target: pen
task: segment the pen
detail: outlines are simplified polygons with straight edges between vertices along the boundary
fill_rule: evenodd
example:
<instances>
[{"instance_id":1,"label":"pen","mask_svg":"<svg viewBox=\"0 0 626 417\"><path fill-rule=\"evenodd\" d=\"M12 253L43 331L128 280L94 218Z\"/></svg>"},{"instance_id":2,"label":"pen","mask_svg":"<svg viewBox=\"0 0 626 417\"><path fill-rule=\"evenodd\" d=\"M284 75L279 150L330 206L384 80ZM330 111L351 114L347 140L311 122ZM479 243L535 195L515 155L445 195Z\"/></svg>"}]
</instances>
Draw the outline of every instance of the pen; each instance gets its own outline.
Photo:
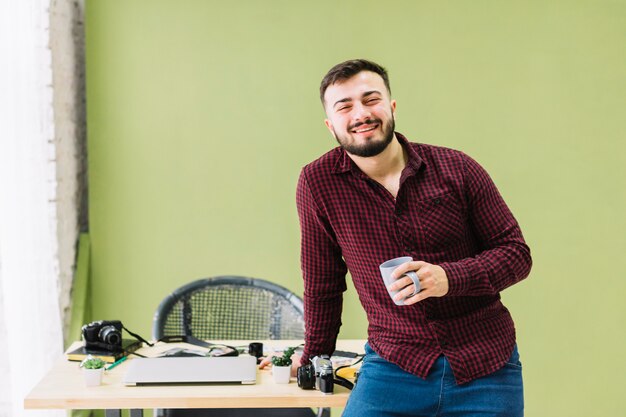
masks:
<instances>
[{"instance_id":1,"label":"pen","mask_svg":"<svg viewBox=\"0 0 626 417\"><path fill-rule=\"evenodd\" d=\"M123 356L123 357L113 363L106 368L107 372L108 371L115 367L126 360L127 358L127 356Z\"/></svg>"}]
</instances>

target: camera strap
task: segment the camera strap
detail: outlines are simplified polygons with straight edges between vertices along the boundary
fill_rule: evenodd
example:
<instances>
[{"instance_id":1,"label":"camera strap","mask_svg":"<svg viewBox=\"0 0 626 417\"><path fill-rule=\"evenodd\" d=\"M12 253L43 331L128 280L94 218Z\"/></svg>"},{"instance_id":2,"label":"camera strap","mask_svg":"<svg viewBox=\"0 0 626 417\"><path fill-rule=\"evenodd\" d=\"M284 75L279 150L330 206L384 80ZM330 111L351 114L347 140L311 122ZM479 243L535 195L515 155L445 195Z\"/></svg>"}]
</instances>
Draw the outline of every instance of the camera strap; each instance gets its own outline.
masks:
<instances>
[{"instance_id":1,"label":"camera strap","mask_svg":"<svg viewBox=\"0 0 626 417\"><path fill-rule=\"evenodd\" d=\"M333 380L334 383L338 385L342 386L350 390L352 390L354 387L354 383L351 382L344 378L339 376L335 376L335 378Z\"/></svg>"},{"instance_id":2,"label":"camera strap","mask_svg":"<svg viewBox=\"0 0 626 417\"><path fill-rule=\"evenodd\" d=\"M154 344L149 342L139 335L135 333L134 333L122 325L122 328L132 336L136 338L138 340L148 345L149 346L154 346L152 345Z\"/></svg>"},{"instance_id":3,"label":"camera strap","mask_svg":"<svg viewBox=\"0 0 626 417\"><path fill-rule=\"evenodd\" d=\"M351 390L354 388L354 383L338 375L337 372L341 369L353 366L357 364L363 360L365 356L361 356L357 361L352 363L352 364L340 366L335 369L334 372L334 383L342 386Z\"/></svg>"}]
</instances>

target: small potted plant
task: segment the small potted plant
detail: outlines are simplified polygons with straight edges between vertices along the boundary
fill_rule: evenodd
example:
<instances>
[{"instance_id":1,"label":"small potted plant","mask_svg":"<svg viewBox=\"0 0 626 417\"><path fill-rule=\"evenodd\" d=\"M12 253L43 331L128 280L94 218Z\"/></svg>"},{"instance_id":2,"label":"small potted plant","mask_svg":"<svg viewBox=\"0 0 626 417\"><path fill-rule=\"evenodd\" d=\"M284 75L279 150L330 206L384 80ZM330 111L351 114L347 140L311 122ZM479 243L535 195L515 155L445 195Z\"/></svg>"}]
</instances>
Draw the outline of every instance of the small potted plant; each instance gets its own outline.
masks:
<instances>
[{"instance_id":1,"label":"small potted plant","mask_svg":"<svg viewBox=\"0 0 626 417\"><path fill-rule=\"evenodd\" d=\"M290 382L292 361L291 357L295 351L295 347L291 347L285 349L282 356L275 356L271 359L273 367L272 368L272 372L275 383L287 384Z\"/></svg>"},{"instance_id":2,"label":"small potted plant","mask_svg":"<svg viewBox=\"0 0 626 417\"><path fill-rule=\"evenodd\" d=\"M83 373L86 386L96 386L101 385L102 377L104 369L105 363L102 359L88 355L81 363L81 368L83 368Z\"/></svg>"}]
</instances>

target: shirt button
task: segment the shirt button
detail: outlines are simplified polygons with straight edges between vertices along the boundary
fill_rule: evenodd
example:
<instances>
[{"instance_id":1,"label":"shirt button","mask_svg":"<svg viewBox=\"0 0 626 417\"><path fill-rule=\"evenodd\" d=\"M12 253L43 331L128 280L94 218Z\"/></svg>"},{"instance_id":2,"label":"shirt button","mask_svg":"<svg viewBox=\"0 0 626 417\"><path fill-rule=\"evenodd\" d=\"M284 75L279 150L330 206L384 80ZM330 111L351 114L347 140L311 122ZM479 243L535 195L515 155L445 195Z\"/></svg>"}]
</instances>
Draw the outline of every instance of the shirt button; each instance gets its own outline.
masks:
<instances>
[{"instance_id":1,"label":"shirt button","mask_svg":"<svg viewBox=\"0 0 626 417\"><path fill-rule=\"evenodd\" d=\"M443 347L447 346L448 344L448 342L444 339L445 340L440 340L440 346Z\"/></svg>"},{"instance_id":2,"label":"shirt button","mask_svg":"<svg viewBox=\"0 0 626 417\"><path fill-rule=\"evenodd\" d=\"M434 204L436 205L440 204L441 200L438 198L434 200Z\"/></svg>"},{"instance_id":3,"label":"shirt button","mask_svg":"<svg viewBox=\"0 0 626 417\"><path fill-rule=\"evenodd\" d=\"M408 252L412 252L413 250L413 248L409 247L405 247L405 251Z\"/></svg>"}]
</instances>

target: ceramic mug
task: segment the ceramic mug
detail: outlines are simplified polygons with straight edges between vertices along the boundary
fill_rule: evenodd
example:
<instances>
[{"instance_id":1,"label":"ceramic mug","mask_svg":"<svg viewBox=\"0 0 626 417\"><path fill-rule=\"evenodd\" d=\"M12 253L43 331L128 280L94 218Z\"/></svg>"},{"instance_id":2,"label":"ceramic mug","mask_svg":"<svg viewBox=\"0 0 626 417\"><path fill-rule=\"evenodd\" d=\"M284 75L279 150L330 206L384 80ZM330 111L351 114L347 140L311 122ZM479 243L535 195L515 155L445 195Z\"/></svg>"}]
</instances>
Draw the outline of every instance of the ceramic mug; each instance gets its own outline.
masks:
<instances>
[{"instance_id":1,"label":"ceramic mug","mask_svg":"<svg viewBox=\"0 0 626 417\"><path fill-rule=\"evenodd\" d=\"M404 257L400 257L389 260L383 263L379 266L382 278L389 294L396 305L405 305L403 300L393 300L393 297L399 292L389 290L388 286L392 284L395 280L391 278L393 271L401 265L405 263L414 261L411 257L406 256ZM403 276L408 276L412 281L415 286L414 292L411 296L417 294L420 290L420 283L417 274L413 271L409 271Z\"/></svg>"}]
</instances>

